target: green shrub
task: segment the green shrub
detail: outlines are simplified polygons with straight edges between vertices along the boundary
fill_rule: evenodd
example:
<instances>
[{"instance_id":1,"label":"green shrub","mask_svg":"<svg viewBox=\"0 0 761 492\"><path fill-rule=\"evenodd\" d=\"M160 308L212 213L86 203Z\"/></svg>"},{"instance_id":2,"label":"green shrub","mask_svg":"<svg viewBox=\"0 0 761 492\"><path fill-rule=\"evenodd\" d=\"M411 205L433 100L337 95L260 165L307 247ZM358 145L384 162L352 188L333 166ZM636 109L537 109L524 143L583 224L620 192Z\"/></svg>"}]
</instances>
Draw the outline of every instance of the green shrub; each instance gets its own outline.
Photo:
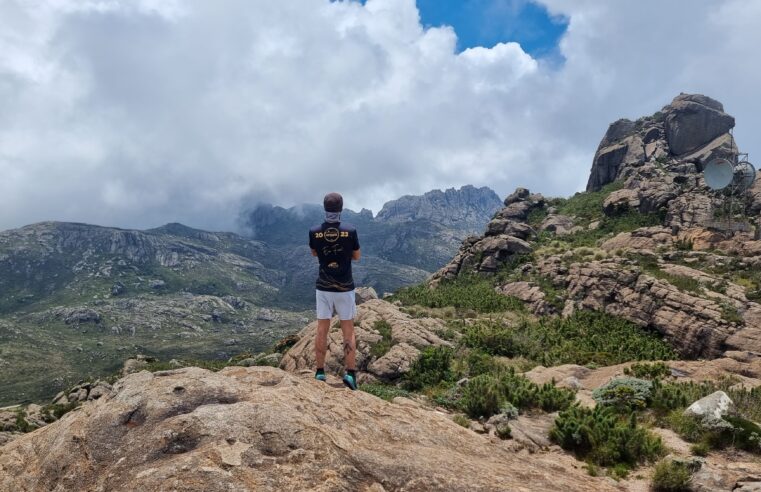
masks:
<instances>
[{"instance_id":1,"label":"green shrub","mask_svg":"<svg viewBox=\"0 0 761 492\"><path fill-rule=\"evenodd\" d=\"M459 414L455 414L452 419L455 423L465 428L469 428L470 426L470 421L465 415Z\"/></svg>"},{"instance_id":2,"label":"green shrub","mask_svg":"<svg viewBox=\"0 0 761 492\"><path fill-rule=\"evenodd\" d=\"M651 396L653 386L651 382L641 379L629 377L617 378L602 386L594 390L592 396L598 404L603 405L611 406L615 408L620 412L642 409L646 408L648 402Z\"/></svg>"},{"instance_id":3,"label":"green shrub","mask_svg":"<svg viewBox=\"0 0 761 492\"><path fill-rule=\"evenodd\" d=\"M744 322L743 316L740 313L737 308L726 302L720 304L722 315L722 319L730 323L735 323L740 324Z\"/></svg>"},{"instance_id":4,"label":"green shrub","mask_svg":"<svg viewBox=\"0 0 761 492\"><path fill-rule=\"evenodd\" d=\"M28 422L25 417L25 411L20 408L16 412L16 418L15 423L16 429L20 432L24 433L28 433L33 431L37 429L38 427Z\"/></svg>"},{"instance_id":5,"label":"green shrub","mask_svg":"<svg viewBox=\"0 0 761 492\"><path fill-rule=\"evenodd\" d=\"M613 466L620 463L632 466L644 461L651 461L661 456L664 450L661 440L637 424L635 412L626 418L619 415L612 407L598 406L593 409L578 406L574 406L560 413L550 433L550 438L564 449L572 451L582 458L603 466Z\"/></svg>"},{"instance_id":6,"label":"green shrub","mask_svg":"<svg viewBox=\"0 0 761 492\"><path fill-rule=\"evenodd\" d=\"M525 307L522 301L514 298L502 295L495 291L493 281L487 278L474 275L462 275L453 280L443 281L435 288L429 288L427 284L421 284L416 286L403 288L395 293L392 299L401 301L405 305L419 305L431 308L443 308L449 306L459 309L468 309L482 313L501 312L508 311L525 312Z\"/></svg>"},{"instance_id":7,"label":"green shrub","mask_svg":"<svg viewBox=\"0 0 761 492\"><path fill-rule=\"evenodd\" d=\"M670 376L671 372L669 366L662 362L655 363L636 363L624 369L624 374L632 376L637 378L654 380L664 378Z\"/></svg>"},{"instance_id":8,"label":"green shrub","mask_svg":"<svg viewBox=\"0 0 761 492\"><path fill-rule=\"evenodd\" d=\"M46 423L51 423L54 421L59 420L62 416L78 407L80 402L70 402L66 404L49 404L43 407L41 411L41 414Z\"/></svg>"},{"instance_id":9,"label":"green shrub","mask_svg":"<svg viewBox=\"0 0 761 492\"><path fill-rule=\"evenodd\" d=\"M451 365L453 356L453 349L443 346L423 348L419 357L412 365L409 372L405 375L404 382L405 389L412 390L417 390L437 384L443 381L451 381L455 376L451 369Z\"/></svg>"},{"instance_id":10,"label":"green shrub","mask_svg":"<svg viewBox=\"0 0 761 492\"><path fill-rule=\"evenodd\" d=\"M667 422L668 426L686 440L690 442L696 443L698 451L707 453L707 449L721 449L731 446L761 455L761 428L754 423L741 417L733 416L727 416L721 419L711 417L702 419L684 415L682 410L674 410L668 415Z\"/></svg>"},{"instance_id":11,"label":"green shrub","mask_svg":"<svg viewBox=\"0 0 761 492\"><path fill-rule=\"evenodd\" d=\"M633 360L670 360L676 358L676 353L659 335L649 332L630 322L608 314L594 311L578 311L568 318L544 318L536 322L523 321L516 326L508 326L499 321L481 321L465 327L461 341L465 346L481 350L490 354L511 357L521 356L548 367L563 364L573 364L586 365L592 363L600 365L612 365Z\"/></svg>"},{"instance_id":12,"label":"green shrub","mask_svg":"<svg viewBox=\"0 0 761 492\"><path fill-rule=\"evenodd\" d=\"M497 371L497 365L494 360L493 357L486 353L476 350L471 350L467 355L466 360L468 371L468 376L472 377L483 374L491 373Z\"/></svg>"},{"instance_id":13,"label":"green shrub","mask_svg":"<svg viewBox=\"0 0 761 492\"><path fill-rule=\"evenodd\" d=\"M392 334L392 329L389 323L384 320L379 320L374 323L373 328L383 337L380 341L373 344L370 348L370 353L374 358L379 358L386 354L390 350L393 345Z\"/></svg>"},{"instance_id":14,"label":"green shrub","mask_svg":"<svg viewBox=\"0 0 761 492\"><path fill-rule=\"evenodd\" d=\"M497 437L504 440L512 438L511 428L510 428L509 424L505 422L500 422L496 427L496 433Z\"/></svg>"},{"instance_id":15,"label":"green shrub","mask_svg":"<svg viewBox=\"0 0 761 492\"><path fill-rule=\"evenodd\" d=\"M483 417L487 418L498 413L503 413L509 418L517 418L518 409L539 409L544 411L551 412L568 408L575 399L575 393L570 390L556 387L551 383L537 385L521 375L516 374L514 368L505 368L498 374L482 374L471 378L464 387L460 396L453 404L473 418Z\"/></svg>"},{"instance_id":16,"label":"green shrub","mask_svg":"<svg viewBox=\"0 0 761 492\"><path fill-rule=\"evenodd\" d=\"M701 442L692 445L690 449L693 454L697 456L704 457L709 454L710 448L707 443Z\"/></svg>"},{"instance_id":17,"label":"green shrub","mask_svg":"<svg viewBox=\"0 0 761 492\"><path fill-rule=\"evenodd\" d=\"M472 418L478 418L482 417L487 418L499 412L502 401L504 400L503 391L500 380L488 374L483 374L478 376L471 378L465 386L462 398L461 397L460 404L466 414Z\"/></svg>"},{"instance_id":18,"label":"green shrub","mask_svg":"<svg viewBox=\"0 0 761 492\"><path fill-rule=\"evenodd\" d=\"M687 492L691 490L690 484L692 476L692 473L687 464L671 460L662 460L656 465L652 479L652 489L657 492Z\"/></svg>"},{"instance_id":19,"label":"green shrub","mask_svg":"<svg viewBox=\"0 0 761 492\"><path fill-rule=\"evenodd\" d=\"M733 426L733 442L735 447L761 455L761 428L755 423L741 417L733 416L727 416L723 418Z\"/></svg>"},{"instance_id":20,"label":"green shrub","mask_svg":"<svg viewBox=\"0 0 761 492\"><path fill-rule=\"evenodd\" d=\"M407 397L411 394L404 389L391 385L375 383L370 383L360 386L361 390L385 400L390 401L397 397Z\"/></svg>"},{"instance_id":21,"label":"green shrub","mask_svg":"<svg viewBox=\"0 0 761 492\"><path fill-rule=\"evenodd\" d=\"M761 386L750 389L736 386L736 379L727 378L716 382L700 382L664 383L657 380L653 382L653 394L649 407L662 414L674 409L685 408L695 401L719 390L725 391L734 403L738 413L745 418L755 421L761 420Z\"/></svg>"}]
</instances>

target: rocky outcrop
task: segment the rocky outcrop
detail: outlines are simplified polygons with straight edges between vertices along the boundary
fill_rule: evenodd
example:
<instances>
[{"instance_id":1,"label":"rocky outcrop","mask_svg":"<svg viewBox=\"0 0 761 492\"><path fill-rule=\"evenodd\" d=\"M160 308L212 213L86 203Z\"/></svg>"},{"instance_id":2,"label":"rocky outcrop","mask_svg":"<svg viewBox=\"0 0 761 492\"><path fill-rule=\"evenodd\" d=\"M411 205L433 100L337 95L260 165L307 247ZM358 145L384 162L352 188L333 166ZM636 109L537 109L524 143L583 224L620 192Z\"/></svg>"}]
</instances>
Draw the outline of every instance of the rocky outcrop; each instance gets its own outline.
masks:
<instances>
[{"instance_id":1,"label":"rocky outcrop","mask_svg":"<svg viewBox=\"0 0 761 492\"><path fill-rule=\"evenodd\" d=\"M408 195L386 203L375 218L379 221L390 223L401 223L423 220L442 224L462 230L479 230L493 215L501 206L501 201L494 191L486 187L477 188L469 184L459 189L434 190L419 196Z\"/></svg>"},{"instance_id":2,"label":"rocky outcrop","mask_svg":"<svg viewBox=\"0 0 761 492\"><path fill-rule=\"evenodd\" d=\"M550 306L546 299L546 295L539 286L531 282L523 281L516 281L497 287L497 291L506 296L513 297L518 299L529 305L531 312L538 315L550 314L552 311Z\"/></svg>"},{"instance_id":3,"label":"rocky outcrop","mask_svg":"<svg viewBox=\"0 0 761 492\"><path fill-rule=\"evenodd\" d=\"M451 342L443 339L440 334L447 330L443 320L432 318L414 318L402 312L394 305L382 300L374 299L365 302L358 306L355 321L355 332L357 351L357 368L360 372L359 382L379 380L388 382L397 380L409 370L410 364L418 358L421 349L433 345L442 345L451 346ZM291 372L315 369L315 341L317 322L312 322L299 333L299 340L283 357L280 367ZM328 349L326 361L326 372L343 375L343 341L341 331L337 326L333 326L328 337ZM375 347L382 343L389 349L384 353L380 353Z\"/></svg>"},{"instance_id":4,"label":"rocky outcrop","mask_svg":"<svg viewBox=\"0 0 761 492\"><path fill-rule=\"evenodd\" d=\"M648 165L658 168L663 176L669 176L677 179L679 185L689 184L691 177L697 178L696 172L712 159L718 157L731 157L737 150L729 132L734 126L734 118L724 112L721 103L702 95L692 94L681 94L654 116L641 118L635 122L628 120L619 120L610 125L595 155L587 187L587 191L597 191L607 184L633 176L653 174L652 169L647 169ZM662 183L662 179L658 180L644 178L651 183L644 187L627 185L628 189L640 188L644 191ZM646 199L639 202L651 206Z\"/></svg>"},{"instance_id":5,"label":"rocky outcrop","mask_svg":"<svg viewBox=\"0 0 761 492\"><path fill-rule=\"evenodd\" d=\"M625 251L629 250L634 251L645 251L654 252L657 248L671 246L675 239L667 228L655 226L657 227L641 228L634 231L621 233L602 243L601 248L606 251L611 252Z\"/></svg>"},{"instance_id":6,"label":"rocky outcrop","mask_svg":"<svg viewBox=\"0 0 761 492\"><path fill-rule=\"evenodd\" d=\"M433 275L430 280L433 286L442 280L454 278L462 272L472 272L493 273L497 271L499 267L515 255L530 253L533 249L527 241L536 236L536 232L526 223L530 211L545 204L545 198L539 194L531 194L526 188L519 188L504 200L505 207L498 212L487 226L486 234L482 236L472 236L465 239L457 255L445 266Z\"/></svg>"},{"instance_id":7,"label":"rocky outcrop","mask_svg":"<svg viewBox=\"0 0 761 492\"><path fill-rule=\"evenodd\" d=\"M154 373L142 372L128 376L115 384L113 393L65 416L61 421L10 442L0 452L0 490L67 490L90 491L177 490L210 492L236 490L380 491L384 490L451 491L541 490L546 491L617 491L607 479L590 477L570 456L548 450L528 456L514 452L510 441L495 440L460 427L447 416L415 405L393 404L360 391L354 392L272 368L250 368L234 367L216 373L196 368Z\"/></svg>"},{"instance_id":8,"label":"rocky outcrop","mask_svg":"<svg viewBox=\"0 0 761 492\"><path fill-rule=\"evenodd\" d=\"M735 119L724 112L722 104L715 100L705 96L696 94L681 94L674 99L670 105L664 108L666 137L671 151L674 155L683 155L700 147L729 132L735 125Z\"/></svg>"},{"instance_id":9,"label":"rocky outcrop","mask_svg":"<svg viewBox=\"0 0 761 492\"><path fill-rule=\"evenodd\" d=\"M558 257L554 263L551 259L539 264L543 274L554 277L555 281L565 283L569 297L563 314L568 315L576 309L587 309L604 311L631 321L645 328L655 329L666 337L684 357L717 357L723 353L729 337L754 328L728 316L728 312L738 312L754 306L745 299L742 287L726 287L724 294L711 291L710 294L681 290L667 281L650 275L640 269L631 261L623 261L619 258L581 263L573 263L567 268L562 266L562 261ZM717 285L719 281L698 271L686 267L665 264L658 267L667 275L674 277L691 278L699 284L708 286ZM741 350L752 350L748 345L744 344Z\"/></svg>"}]
</instances>

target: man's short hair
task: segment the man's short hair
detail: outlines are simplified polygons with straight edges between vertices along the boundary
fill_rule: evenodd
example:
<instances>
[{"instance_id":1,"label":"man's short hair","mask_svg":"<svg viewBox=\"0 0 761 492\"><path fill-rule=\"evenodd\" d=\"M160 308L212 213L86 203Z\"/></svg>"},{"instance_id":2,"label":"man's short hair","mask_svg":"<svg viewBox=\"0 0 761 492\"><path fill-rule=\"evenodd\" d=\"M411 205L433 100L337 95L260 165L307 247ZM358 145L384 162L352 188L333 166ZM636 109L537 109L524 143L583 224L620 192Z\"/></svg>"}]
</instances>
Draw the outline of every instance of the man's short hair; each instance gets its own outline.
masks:
<instances>
[{"instance_id":1,"label":"man's short hair","mask_svg":"<svg viewBox=\"0 0 761 492\"><path fill-rule=\"evenodd\" d=\"M343 207L343 199L340 193L332 192L325 195L324 200L324 208L326 212L341 212Z\"/></svg>"}]
</instances>

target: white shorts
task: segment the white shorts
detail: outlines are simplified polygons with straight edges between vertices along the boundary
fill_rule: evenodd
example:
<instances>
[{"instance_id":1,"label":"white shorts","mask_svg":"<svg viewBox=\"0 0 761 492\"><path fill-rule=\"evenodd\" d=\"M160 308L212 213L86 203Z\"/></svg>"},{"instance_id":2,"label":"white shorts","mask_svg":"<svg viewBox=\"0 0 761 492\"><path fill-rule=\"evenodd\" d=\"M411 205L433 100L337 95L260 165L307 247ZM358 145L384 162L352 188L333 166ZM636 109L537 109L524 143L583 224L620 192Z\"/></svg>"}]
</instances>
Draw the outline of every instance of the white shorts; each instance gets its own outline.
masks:
<instances>
[{"instance_id":1,"label":"white shorts","mask_svg":"<svg viewBox=\"0 0 761 492\"><path fill-rule=\"evenodd\" d=\"M356 310L355 291L353 290L346 292L329 292L316 290L316 305L317 319L331 319L336 313L340 320L351 320L355 318L356 314Z\"/></svg>"}]
</instances>

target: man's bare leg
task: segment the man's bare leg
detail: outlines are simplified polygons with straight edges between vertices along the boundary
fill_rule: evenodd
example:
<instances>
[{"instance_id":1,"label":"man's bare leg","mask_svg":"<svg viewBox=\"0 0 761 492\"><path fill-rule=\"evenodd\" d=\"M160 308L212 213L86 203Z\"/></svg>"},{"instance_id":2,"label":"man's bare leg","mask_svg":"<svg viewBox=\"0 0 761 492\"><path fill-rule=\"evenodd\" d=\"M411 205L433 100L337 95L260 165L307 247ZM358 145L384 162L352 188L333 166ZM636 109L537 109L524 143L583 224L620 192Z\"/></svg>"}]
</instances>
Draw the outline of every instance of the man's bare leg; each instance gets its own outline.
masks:
<instances>
[{"instance_id":1,"label":"man's bare leg","mask_svg":"<svg viewBox=\"0 0 761 492\"><path fill-rule=\"evenodd\" d=\"M354 328L354 320L342 320L340 324L342 332L343 338L344 364L347 371L356 371L356 346Z\"/></svg>"},{"instance_id":2,"label":"man's bare leg","mask_svg":"<svg viewBox=\"0 0 761 492\"><path fill-rule=\"evenodd\" d=\"M327 342L331 319L319 319L317 326L317 333L315 343L315 351L317 370L325 367L326 352L328 343Z\"/></svg>"}]
</instances>

